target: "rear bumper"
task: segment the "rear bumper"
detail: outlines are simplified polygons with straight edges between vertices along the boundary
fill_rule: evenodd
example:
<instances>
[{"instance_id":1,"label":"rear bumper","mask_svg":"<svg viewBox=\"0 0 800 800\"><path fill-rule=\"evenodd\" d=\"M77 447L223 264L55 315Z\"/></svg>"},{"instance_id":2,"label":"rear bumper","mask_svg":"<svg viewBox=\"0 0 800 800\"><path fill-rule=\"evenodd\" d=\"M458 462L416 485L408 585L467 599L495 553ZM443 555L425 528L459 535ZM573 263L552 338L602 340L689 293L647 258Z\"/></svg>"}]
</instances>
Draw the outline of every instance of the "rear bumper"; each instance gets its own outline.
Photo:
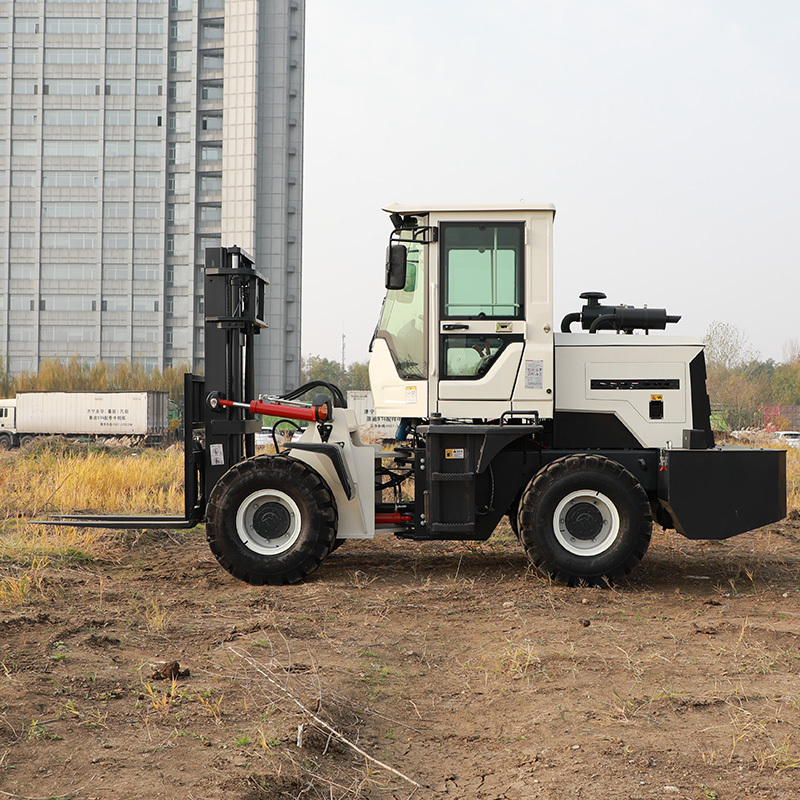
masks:
<instances>
[{"instance_id":1,"label":"rear bumper","mask_svg":"<svg viewBox=\"0 0 800 800\"><path fill-rule=\"evenodd\" d=\"M779 521L786 515L786 451L735 447L718 447L708 450L662 450L658 486L658 498L663 507L669 512L679 533L690 539L723 539Z\"/></svg>"}]
</instances>

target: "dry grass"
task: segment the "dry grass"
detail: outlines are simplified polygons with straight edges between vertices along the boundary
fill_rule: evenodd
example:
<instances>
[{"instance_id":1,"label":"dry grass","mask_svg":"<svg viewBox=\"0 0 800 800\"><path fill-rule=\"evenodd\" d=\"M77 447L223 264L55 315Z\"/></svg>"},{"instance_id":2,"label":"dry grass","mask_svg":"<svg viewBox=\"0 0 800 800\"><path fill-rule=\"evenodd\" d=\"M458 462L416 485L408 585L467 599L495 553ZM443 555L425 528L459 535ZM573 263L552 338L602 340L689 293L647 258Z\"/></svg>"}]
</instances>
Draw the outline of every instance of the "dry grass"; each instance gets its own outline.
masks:
<instances>
[{"instance_id":1,"label":"dry grass","mask_svg":"<svg viewBox=\"0 0 800 800\"><path fill-rule=\"evenodd\" d=\"M62 511L89 511L105 513L180 513L183 505L183 455L181 450L133 452L78 452L43 449L4 454L0 462L0 608L13 608L47 595L46 569L67 563L81 563L114 556L120 547L122 534L100 529L30 525L27 520Z\"/></svg>"},{"instance_id":2,"label":"dry grass","mask_svg":"<svg viewBox=\"0 0 800 800\"><path fill-rule=\"evenodd\" d=\"M0 516L7 518L22 517L31 518L52 512L81 510L114 513L181 513L183 500L183 452L177 449L166 451L146 451L139 453L123 453L87 452L82 454L41 451L29 453L10 454L0 460Z\"/></svg>"},{"instance_id":3,"label":"dry grass","mask_svg":"<svg viewBox=\"0 0 800 800\"><path fill-rule=\"evenodd\" d=\"M794 509L800 511L800 448L793 448L789 447L787 453L787 504L789 509Z\"/></svg>"}]
</instances>

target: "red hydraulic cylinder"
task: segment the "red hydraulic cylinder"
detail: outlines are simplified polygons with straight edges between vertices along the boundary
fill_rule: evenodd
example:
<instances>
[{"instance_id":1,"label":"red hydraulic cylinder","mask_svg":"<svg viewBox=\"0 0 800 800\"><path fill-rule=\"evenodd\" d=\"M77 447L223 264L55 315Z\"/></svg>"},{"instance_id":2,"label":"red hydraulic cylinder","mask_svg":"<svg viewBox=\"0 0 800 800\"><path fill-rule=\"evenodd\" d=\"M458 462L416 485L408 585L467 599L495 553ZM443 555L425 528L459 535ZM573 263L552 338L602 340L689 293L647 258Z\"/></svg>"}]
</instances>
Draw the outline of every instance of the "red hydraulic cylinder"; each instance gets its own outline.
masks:
<instances>
[{"instance_id":1,"label":"red hydraulic cylinder","mask_svg":"<svg viewBox=\"0 0 800 800\"><path fill-rule=\"evenodd\" d=\"M398 524L410 522L413 520L412 515L408 514L403 514L397 510L397 512L383 513L375 513L375 524Z\"/></svg>"},{"instance_id":2,"label":"red hydraulic cylinder","mask_svg":"<svg viewBox=\"0 0 800 800\"><path fill-rule=\"evenodd\" d=\"M268 416L275 416L312 422L328 420L328 410L326 405L314 406L310 408L306 408L287 405L263 403L255 400L249 403L242 403L220 398L215 398L216 403L222 407L239 407L247 409L250 413Z\"/></svg>"}]
</instances>

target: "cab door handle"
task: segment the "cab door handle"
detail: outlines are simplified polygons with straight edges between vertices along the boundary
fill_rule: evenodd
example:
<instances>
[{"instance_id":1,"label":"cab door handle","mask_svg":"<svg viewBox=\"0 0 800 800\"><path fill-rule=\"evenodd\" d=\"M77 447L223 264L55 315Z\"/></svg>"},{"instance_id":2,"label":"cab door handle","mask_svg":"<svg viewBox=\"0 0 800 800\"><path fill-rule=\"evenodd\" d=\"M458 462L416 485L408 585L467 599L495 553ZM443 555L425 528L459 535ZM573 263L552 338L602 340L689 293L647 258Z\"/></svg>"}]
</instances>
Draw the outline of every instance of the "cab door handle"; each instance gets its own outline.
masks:
<instances>
[{"instance_id":1,"label":"cab door handle","mask_svg":"<svg viewBox=\"0 0 800 800\"><path fill-rule=\"evenodd\" d=\"M460 324L448 323L442 325L442 329L446 331L463 330L468 330L469 326L465 324Z\"/></svg>"}]
</instances>

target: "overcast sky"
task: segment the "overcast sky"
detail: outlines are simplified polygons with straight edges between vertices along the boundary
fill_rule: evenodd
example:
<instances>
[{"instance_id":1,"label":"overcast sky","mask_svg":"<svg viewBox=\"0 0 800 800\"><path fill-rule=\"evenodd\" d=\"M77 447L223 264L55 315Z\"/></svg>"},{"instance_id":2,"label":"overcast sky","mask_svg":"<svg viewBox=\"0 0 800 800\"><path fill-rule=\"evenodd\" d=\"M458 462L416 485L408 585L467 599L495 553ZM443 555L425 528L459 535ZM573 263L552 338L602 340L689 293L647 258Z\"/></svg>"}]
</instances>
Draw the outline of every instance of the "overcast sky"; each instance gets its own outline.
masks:
<instances>
[{"instance_id":1,"label":"overcast sky","mask_svg":"<svg viewBox=\"0 0 800 800\"><path fill-rule=\"evenodd\" d=\"M391 202L482 204L524 201L556 204L554 259L555 321L580 307L581 291L604 290L610 303L649 304L684 316L671 332L702 338L713 319L738 325L764 358L783 359L785 343L800 338L800 2L793 0L556 0L404 0L308 0L306 15L305 170L303 273L303 352L339 360L344 332L347 362L365 360L383 294L383 262L390 226L381 206Z\"/></svg>"}]
</instances>

